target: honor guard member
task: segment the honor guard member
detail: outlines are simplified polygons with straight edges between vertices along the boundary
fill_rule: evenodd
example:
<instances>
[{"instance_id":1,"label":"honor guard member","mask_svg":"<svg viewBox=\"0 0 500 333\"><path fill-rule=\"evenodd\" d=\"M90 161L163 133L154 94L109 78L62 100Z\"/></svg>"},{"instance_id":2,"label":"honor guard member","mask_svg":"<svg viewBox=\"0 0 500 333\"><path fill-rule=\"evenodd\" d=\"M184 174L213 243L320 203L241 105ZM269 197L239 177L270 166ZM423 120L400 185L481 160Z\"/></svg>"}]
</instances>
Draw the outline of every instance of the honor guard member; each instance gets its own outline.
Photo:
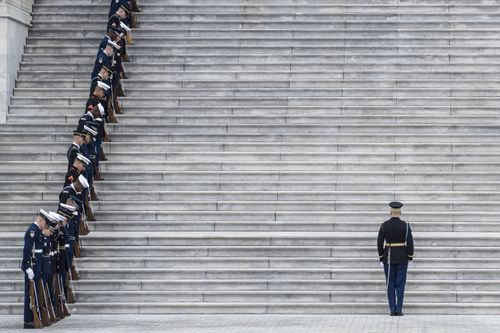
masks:
<instances>
[{"instance_id":1,"label":"honor guard member","mask_svg":"<svg viewBox=\"0 0 500 333\"><path fill-rule=\"evenodd\" d=\"M117 6L110 6L110 13L107 26L107 29L116 28L120 28L122 23L127 26L131 26L130 14L131 16L131 9L129 4L125 1L121 0ZM116 9L113 13L113 11L116 7Z\"/></svg>"},{"instance_id":2,"label":"honor guard member","mask_svg":"<svg viewBox=\"0 0 500 333\"><path fill-rule=\"evenodd\" d=\"M80 151L81 146L85 143L85 134L77 130L73 132L73 141L67 152L68 166L68 170L72 166L77 155L81 153L81 149Z\"/></svg>"},{"instance_id":3,"label":"honor guard member","mask_svg":"<svg viewBox=\"0 0 500 333\"><path fill-rule=\"evenodd\" d=\"M127 20L130 23L126 23L134 28L137 28L137 20L135 15L133 15L133 12L139 12L141 11L137 0L112 0L111 3L110 7L109 16L110 17L114 14L115 14L118 9L122 4L126 6L127 8L131 9L131 11L128 15Z\"/></svg>"},{"instance_id":4,"label":"honor guard member","mask_svg":"<svg viewBox=\"0 0 500 333\"><path fill-rule=\"evenodd\" d=\"M42 230L47 229L50 223L50 218L48 213L41 208L34 222L30 225L25 234L24 239L23 258L21 268L25 275L24 311L24 328L35 328L33 312L38 312L38 318L41 318L40 309L41 295L38 295L36 286L42 275L42 263L43 237ZM36 309L31 308L29 291L30 281L34 281L35 286L34 290L35 298L34 302Z\"/></svg>"},{"instance_id":5,"label":"honor guard member","mask_svg":"<svg viewBox=\"0 0 500 333\"><path fill-rule=\"evenodd\" d=\"M91 74L91 79L97 76L97 75L100 71L103 65L107 67L108 68L112 68L112 62L111 64L112 57L114 54L114 49L112 45L108 43L104 49L99 51L96 58L93 70Z\"/></svg>"},{"instance_id":6,"label":"honor guard member","mask_svg":"<svg viewBox=\"0 0 500 333\"><path fill-rule=\"evenodd\" d=\"M98 201L97 194L93 182L96 171L97 164L96 163L97 154L95 142L98 135L97 122L86 122L83 127L84 131L88 132L91 136L90 140L87 141L86 150L87 154L86 156L91 162L87 168L84 174L90 186L89 189L92 202L93 201ZM83 197L86 202L87 198L86 192L82 197Z\"/></svg>"},{"instance_id":7,"label":"honor guard member","mask_svg":"<svg viewBox=\"0 0 500 333\"><path fill-rule=\"evenodd\" d=\"M65 178L65 182L63 187L65 187L73 183L81 174L91 162L90 160L81 154L77 154L77 156L74 161L73 165L71 166L66 174Z\"/></svg>"},{"instance_id":8,"label":"honor guard member","mask_svg":"<svg viewBox=\"0 0 500 333\"><path fill-rule=\"evenodd\" d=\"M78 237L78 233L80 221L82 217L83 207L81 198L78 193L82 192L84 188L88 188L89 184L83 175L80 175L78 179L69 186L65 187L60 194L59 199L59 203L68 204L74 205L77 201L80 203L78 211L79 214L68 221L68 225L66 229L65 227L66 242L65 246L67 258L66 257L67 264L69 269L71 269L73 262L73 258L74 254L73 251L75 241L77 241Z\"/></svg>"},{"instance_id":9,"label":"honor guard member","mask_svg":"<svg viewBox=\"0 0 500 333\"><path fill-rule=\"evenodd\" d=\"M64 303L66 303L67 292L68 294L66 283L69 270L68 260L67 255L67 251L69 248L69 239L67 230L69 226L69 222L79 214L75 206L61 203L60 202L57 213L64 217L66 222L63 221L62 226L61 225L58 237L58 248L59 252L58 261L59 286L64 292ZM71 202L70 197L66 202Z\"/></svg>"},{"instance_id":10,"label":"honor guard member","mask_svg":"<svg viewBox=\"0 0 500 333\"><path fill-rule=\"evenodd\" d=\"M91 91L93 92L89 99L87 100L86 107L87 112L81 116L77 127L80 128L85 124L93 126L97 128L97 134L94 141L95 147L95 162L96 180L101 180L101 176L99 170L99 157L101 156L105 157L102 148L102 143L106 134L105 122L103 118L104 108L101 104L106 103L107 97L111 87L102 81L95 79L92 82ZM109 121L112 122L117 123L113 110L109 114Z\"/></svg>"},{"instance_id":11,"label":"honor guard member","mask_svg":"<svg viewBox=\"0 0 500 333\"><path fill-rule=\"evenodd\" d=\"M58 297L58 292L62 290L59 279L59 238L61 234L61 228L66 221L65 217L57 213L49 212L49 214L55 223L51 224L50 228L51 232L51 243L52 247L51 252L51 272L49 284L49 288L51 293L52 303L55 312L56 320L62 320L65 316L62 309L63 304L58 305L59 302L64 303L62 299Z\"/></svg>"},{"instance_id":12,"label":"honor guard member","mask_svg":"<svg viewBox=\"0 0 500 333\"><path fill-rule=\"evenodd\" d=\"M120 96L124 96L124 90L119 80L120 76L126 79L125 69L124 71L123 61L128 62L127 47L126 49L127 44L132 45L132 36L129 22L123 21L126 16L124 13L130 12L130 8L126 5L122 3L114 15L110 16L108 21L107 30L117 30L122 31L119 33L125 37L119 39L119 48L115 48L115 53L112 60L112 64L115 71L113 75L114 79L112 83L115 92Z\"/></svg>"},{"instance_id":13,"label":"honor guard member","mask_svg":"<svg viewBox=\"0 0 500 333\"><path fill-rule=\"evenodd\" d=\"M391 316L403 316L402 312L406 280L408 263L412 263L414 252L413 236L410 225L404 221L400 219L401 211L403 204L399 202L392 202L388 205L391 207L391 218L382 224L379 231L377 244L380 262L383 265L386 279L387 295Z\"/></svg>"},{"instance_id":14,"label":"honor guard member","mask_svg":"<svg viewBox=\"0 0 500 333\"><path fill-rule=\"evenodd\" d=\"M99 169L99 160L100 156L106 157L102 151L102 144L105 133L105 124L102 118L102 107L97 99L93 98L88 98L86 105L87 112L80 117L78 127L80 129L87 125L94 126L97 130L97 134L95 135L95 139L90 142L88 147L90 150L89 155L93 155L96 157L93 159L94 167L92 175L95 175L95 180L102 180ZM97 94L104 93L111 88L102 81L93 81L93 86L95 83L95 90ZM92 150L96 152L92 154Z\"/></svg>"},{"instance_id":15,"label":"honor guard member","mask_svg":"<svg viewBox=\"0 0 500 333\"><path fill-rule=\"evenodd\" d=\"M55 315L54 300L55 300L53 287L52 280L52 267L54 264L53 259L53 255L52 232L56 228L59 221L53 212L48 212L51 222L50 220L49 228L42 230L43 237L42 266L42 288L44 295L44 302L51 322L56 322L57 320Z\"/></svg>"}]
</instances>

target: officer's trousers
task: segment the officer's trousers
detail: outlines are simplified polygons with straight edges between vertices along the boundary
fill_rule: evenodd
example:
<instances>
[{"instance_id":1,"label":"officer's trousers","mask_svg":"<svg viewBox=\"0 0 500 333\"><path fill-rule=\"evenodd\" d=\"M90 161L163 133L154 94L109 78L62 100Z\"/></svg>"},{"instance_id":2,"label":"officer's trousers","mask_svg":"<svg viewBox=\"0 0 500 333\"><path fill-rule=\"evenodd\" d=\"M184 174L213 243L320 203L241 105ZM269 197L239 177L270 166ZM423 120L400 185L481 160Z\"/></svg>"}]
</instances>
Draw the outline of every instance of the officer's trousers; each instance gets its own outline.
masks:
<instances>
[{"instance_id":1,"label":"officer's trousers","mask_svg":"<svg viewBox=\"0 0 500 333\"><path fill-rule=\"evenodd\" d=\"M384 270L386 279L387 287L387 293L388 301L391 313L402 313L403 304L408 264L384 264Z\"/></svg>"}]
</instances>

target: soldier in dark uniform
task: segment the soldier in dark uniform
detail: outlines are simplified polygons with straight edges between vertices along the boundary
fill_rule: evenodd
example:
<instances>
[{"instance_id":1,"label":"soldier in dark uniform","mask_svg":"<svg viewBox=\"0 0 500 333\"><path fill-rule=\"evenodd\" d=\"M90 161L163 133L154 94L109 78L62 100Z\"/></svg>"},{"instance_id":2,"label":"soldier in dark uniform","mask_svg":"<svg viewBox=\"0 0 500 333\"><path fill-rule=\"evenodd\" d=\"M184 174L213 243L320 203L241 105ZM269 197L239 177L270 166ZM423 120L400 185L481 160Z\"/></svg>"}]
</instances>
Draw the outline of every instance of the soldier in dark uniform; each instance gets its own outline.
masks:
<instances>
[{"instance_id":1,"label":"soldier in dark uniform","mask_svg":"<svg viewBox=\"0 0 500 333\"><path fill-rule=\"evenodd\" d=\"M85 142L85 134L84 134L78 130L73 132L73 141L67 152L68 165L68 169L73 165L74 159L75 159L77 155L81 153L81 147Z\"/></svg>"},{"instance_id":2,"label":"soldier in dark uniform","mask_svg":"<svg viewBox=\"0 0 500 333\"><path fill-rule=\"evenodd\" d=\"M54 264L53 257L52 231L57 225L58 221L56 217L53 212L48 212L51 219L49 226L49 228L42 230L43 238L42 263L42 289L44 292L44 298L47 310L48 308L49 317L54 316L53 321L58 320L55 316L55 309L54 305L55 299L55 295L53 286L52 281L52 272Z\"/></svg>"},{"instance_id":3,"label":"soldier in dark uniform","mask_svg":"<svg viewBox=\"0 0 500 333\"><path fill-rule=\"evenodd\" d=\"M69 186L65 187L59 196L59 203L73 206L77 206L78 202L78 215L68 220L68 224L64 231L66 238L65 248L66 252L66 258L65 258L68 271L77 271L76 266L73 260L74 258L74 252L75 242L78 242L78 233L83 211L83 202L80 195L83 189L88 188L89 184L83 175L80 175L78 179ZM70 273L71 279L74 280ZM68 287L66 283L66 288Z\"/></svg>"},{"instance_id":4,"label":"soldier in dark uniform","mask_svg":"<svg viewBox=\"0 0 500 333\"><path fill-rule=\"evenodd\" d=\"M91 79L97 76L97 75L100 71L103 65L107 66L108 68L112 68L112 64L111 61L112 57L114 54L114 49L113 47L109 42L104 49L100 49L98 53L95 61L93 70L91 74Z\"/></svg>"},{"instance_id":5,"label":"soldier in dark uniform","mask_svg":"<svg viewBox=\"0 0 500 333\"><path fill-rule=\"evenodd\" d=\"M42 230L47 229L49 226L51 220L48 213L41 209L36 217L35 221L30 225L25 234L24 239L23 258L21 268L25 274L24 314L24 328L34 328L33 318L33 314L30 307L29 288L30 280L34 280L36 286L42 277L42 262L43 240ZM39 306L41 299L41 295L36 294L36 298L35 302Z\"/></svg>"},{"instance_id":6,"label":"soldier in dark uniform","mask_svg":"<svg viewBox=\"0 0 500 333\"><path fill-rule=\"evenodd\" d=\"M414 252L413 236L410 225L404 221L400 219L401 211L403 204L399 202L390 202L391 212L391 218L382 224L379 231L377 244L380 262L384 267L387 285L387 294L391 316L402 316L403 303L408 264L412 263Z\"/></svg>"},{"instance_id":7,"label":"soldier in dark uniform","mask_svg":"<svg viewBox=\"0 0 500 333\"><path fill-rule=\"evenodd\" d=\"M88 164L90 164L91 161L81 154L77 154L76 158L75 158L72 166L71 166L66 174L65 178L65 182L63 187L65 187L73 183L81 174L85 169Z\"/></svg>"},{"instance_id":8,"label":"soldier in dark uniform","mask_svg":"<svg viewBox=\"0 0 500 333\"><path fill-rule=\"evenodd\" d=\"M59 245L60 241L60 237L64 237L60 230L67 224L65 217L59 214L60 213L49 212L50 215L55 222L50 225L51 237L51 250L50 254L51 270L48 284L52 303L57 321L63 319L66 315L62 309L67 306L64 301L64 297L61 297L61 292L63 292L62 284L59 276L60 272L59 254L61 249Z\"/></svg>"},{"instance_id":9,"label":"soldier in dark uniform","mask_svg":"<svg viewBox=\"0 0 500 333\"><path fill-rule=\"evenodd\" d=\"M63 292L65 303L68 293L68 286L66 283L70 268L68 264L68 253L67 253L70 249L70 241L69 237L70 221L75 218L78 214L76 207L68 204L60 203L58 209L58 214L62 215L65 219L60 227L57 239L59 252L58 255L58 265L57 270L58 274L57 278L59 279L58 283L60 288ZM66 201L68 203L72 203L70 196Z\"/></svg>"}]
</instances>

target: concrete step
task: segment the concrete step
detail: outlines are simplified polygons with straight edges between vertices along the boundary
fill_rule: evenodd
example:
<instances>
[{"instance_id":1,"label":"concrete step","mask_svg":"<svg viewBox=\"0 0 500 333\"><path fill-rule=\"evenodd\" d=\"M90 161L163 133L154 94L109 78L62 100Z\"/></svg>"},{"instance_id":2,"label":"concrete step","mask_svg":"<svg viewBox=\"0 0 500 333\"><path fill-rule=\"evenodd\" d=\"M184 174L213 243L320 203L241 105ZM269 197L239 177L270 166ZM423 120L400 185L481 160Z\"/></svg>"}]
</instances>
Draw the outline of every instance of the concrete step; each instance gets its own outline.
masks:
<instances>
[{"instance_id":1,"label":"concrete step","mask_svg":"<svg viewBox=\"0 0 500 333\"><path fill-rule=\"evenodd\" d=\"M311 303L306 306L302 303L207 303L151 303L102 303L78 303L72 306L73 311L83 314L92 314L96 313L105 314L216 314L224 313L229 314L345 314L386 314L386 302L374 303ZM435 314L482 314L496 314L499 310L497 303L470 304L454 303L427 304L421 303L408 303L404 305L408 312L419 314L427 314L431 312ZM22 303L0 303L0 314L18 314L22 312Z\"/></svg>"},{"instance_id":2,"label":"concrete step","mask_svg":"<svg viewBox=\"0 0 500 333\"><path fill-rule=\"evenodd\" d=\"M265 36L245 37L241 36L235 37L216 37L212 36L194 37L190 36L174 37L167 36L155 37L141 37L138 41L134 43L134 47L141 47L156 46L160 43L173 46L182 46L187 44L204 45L208 46L212 45L239 46L299 46L308 43L312 46L327 45L331 47L338 46L371 45L369 46L388 45L406 45L432 47L453 46L488 46L497 45L498 35L494 36L463 36L459 37L439 35L428 36L424 37L412 36L401 36L396 32L390 33L373 31L371 32L359 33L353 36L342 33L323 37L319 37L313 34L309 36L295 36L289 37L285 36L275 37ZM27 42L27 46L32 47L49 45L52 43L61 43L65 42L72 45L91 43L98 45L102 37L69 37L60 36L56 37L28 37Z\"/></svg>"},{"instance_id":3,"label":"concrete step","mask_svg":"<svg viewBox=\"0 0 500 333\"><path fill-rule=\"evenodd\" d=\"M119 280L80 280L74 282L75 289L80 293L87 291L161 291L197 291L201 292L210 291L285 291L289 290L304 291L371 291L384 291L384 283L382 278L374 281L356 280L336 280L332 281L316 280L227 280L144 280L117 279ZM410 291L438 291L483 292L497 290L498 282L487 280L445 280L441 281L423 280L414 280L408 279L406 285ZM14 281L0 281L0 291L24 291L24 280L16 280Z\"/></svg>"},{"instance_id":4,"label":"concrete step","mask_svg":"<svg viewBox=\"0 0 500 333\"><path fill-rule=\"evenodd\" d=\"M285 146L300 142L319 145L328 141L329 145L337 144L347 144L353 142L370 144L405 145L416 145L433 144L438 138L443 146L447 144L457 144L463 146L477 144L481 142L491 144L498 141L499 135L491 134L454 134L448 135L416 134L366 133L308 134L251 134L181 134L157 134L134 132L136 133L113 133L111 146L127 142L144 143L148 142L154 145L159 142L168 143L183 143L192 144L198 142L211 143L215 144L223 142L229 142L233 145L241 144L248 145L255 143L261 144L266 143L274 144L281 143ZM37 137L41 143L58 145L64 143L69 147L68 143L72 141L72 133L41 134ZM4 142L19 142L26 139L26 133L20 132L1 132L0 137Z\"/></svg>"},{"instance_id":5,"label":"concrete step","mask_svg":"<svg viewBox=\"0 0 500 333\"><path fill-rule=\"evenodd\" d=\"M254 171L265 170L274 172L293 171L321 172L330 171L349 171L366 172L370 171L377 172L389 171L400 173L404 172L419 173L423 176L428 173L435 173L456 171L461 173L477 171L479 168L485 172L499 173L500 169L499 163L483 162L478 163L454 162L394 162L390 163L378 162L365 163L359 162L326 162L322 161L314 162L292 161L275 161L265 162L261 161L245 162L224 161L198 162L168 162L154 161L150 162L134 161L133 165L136 171L193 171ZM21 171L29 172L45 168L58 168L62 170L67 167L67 163L62 157L60 161L39 161L35 164L30 160L10 162L4 161L0 166L1 172L12 171ZM124 161L110 164L103 163L99 169L104 172L122 172L128 170L130 163Z\"/></svg>"},{"instance_id":6,"label":"concrete step","mask_svg":"<svg viewBox=\"0 0 500 333\"><path fill-rule=\"evenodd\" d=\"M112 221L100 221L97 223L89 223L90 230L101 232L113 232L118 231L135 232L140 231L159 232L163 231L206 232L211 231L234 232L330 232L367 232L375 230L374 222L359 222L354 224L351 222L317 222L311 221L301 222L283 222L269 221L265 222L251 221L250 222L230 221L211 222L207 221L184 221L180 222L170 221L135 221L133 226L125 225L120 221L114 220ZM476 221L462 222L412 222L412 229L417 232L500 232L500 224L496 222L480 222ZM2 222L0 230L10 232L25 232L28 225L24 222Z\"/></svg>"},{"instance_id":7,"label":"concrete step","mask_svg":"<svg viewBox=\"0 0 500 333\"><path fill-rule=\"evenodd\" d=\"M160 116L172 116L176 117L182 115L186 117L217 116L300 116L338 116L343 115L362 116L449 116L450 123L455 117L464 116L480 117L497 116L496 108L492 106L424 106L362 106L254 106L241 106L211 107L189 106L147 106L135 105L129 108L123 106L125 117L132 116L136 112L141 115ZM47 113L47 117L62 115L57 122L66 122L73 117L81 115L82 111L80 106L76 105L64 106L57 105L51 106L50 110L40 105L10 105L8 116L27 115L39 114L42 110ZM433 134L442 142L453 135L445 135ZM70 135L65 131L55 131L59 134ZM138 134L132 128L127 134ZM147 132L141 132L140 135L151 135ZM364 135L361 133L349 133L353 135ZM309 133L311 137L319 134ZM389 135L384 132L377 135ZM406 134L402 133L397 136L403 136ZM48 135L42 132L41 135ZM478 132L478 136L483 135Z\"/></svg>"},{"instance_id":8,"label":"concrete step","mask_svg":"<svg viewBox=\"0 0 500 333\"><path fill-rule=\"evenodd\" d=\"M274 233L248 232L237 233L233 232L188 232L184 233L180 232L169 233L164 231L151 234L144 232L129 233L125 232L115 232L113 238L109 239L109 233L102 233L94 232L85 237L85 245L114 246L118 245L141 246L167 245L171 246L188 245L250 245L254 246L261 245L297 246L304 245L322 245L326 246L357 245L373 245L373 233L359 232L308 233L278 232ZM459 244L473 248L477 246L498 246L498 239L500 235L496 233L465 233L456 232L452 233L440 232L429 233L423 232L414 234L421 246L453 246ZM19 233L4 232L0 237L4 246L22 245L22 239L18 239ZM378 223L374 229L378 230Z\"/></svg>"},{"instance_id":9,"label":"concrete step","mask_svg":"<svg viewBox=\"0 0 500 333\"><path fill-rule=\"evenodd\" d=\"M429 182L444 182L443 190L451 190L450 186L465 179L470 182L494 184L500 182L500 173L490 172L404 172L381 171L377 172L345 171L320 171L316 172L302 171L190 171L171 170L173 171L106 171L106 181L101 183L106 187L110 181L124 181L132 186L134 182L140 181L171 182L211 182L216 181L222 183L231 181L242 182L260 183L265 182L320 182L328 186L329 182L337 182L341 188L346 190L354 188L349 185L342 187L342 182L358 182L369 184L373 182L373 176L380 181L394 182L392 189L398 189L398 183L415 182L422 184ZM62 167L61 171L48 171L32 170L24 172L20 170L6 171L0 174L0 181L48 181L60 183L66 173ZM56 163L45 163L50 166L58 165ZM494 190L491 188L485 188L481 190ZM53 170L52 166L46 170ZM336 188L333 184L330 189ZM47 186L51 186L48 182Z\"/></svg>"},{"instance_id":10,"label":"concrete step","mask_svg":"<svg viewBox=\"0 0 500 333\"><path fill-rule=\"evenodd\" d=\"M250 269L129 269L125 270L121 269L79 269L79 274L82 279L120 279L126 271L127 278L144 280L153 279L196 279L200 280L207 279L311 279L319 280L346 279L380 280L383 275L383 270L379 267L374 269L295 269L258 269L254 268ZM411 273L414 278L420 280L465 279L466 280L496 280L499 270L495 269L424 269L414 268ZM5 269L0 272L1 279L12 279L22 274L19 269Z\"/></svg>"},{"instance_id":11,"label":"concrete step","mask_svg":"<svg viewBox=\"0 0 500 333\"><path fill-rule=\"evenodd\" d=\"M177 189L169 188L170 192L156 189L148 190L136 190L128 187L122 190L112 192L103 190L98 185L97 189L100 195L100 202L94 204L97 209L103 206L111 205L117 201L128 201L139 204L143 201L151 201L160 202L163 207L171 202L182 201L207 201L216 200L222 211L226 201L247 203L245 202L257 201L262 204L263 210L270 210L266 206L276 202L282 210L292 210L280 207L287 206L288 201L293 201L300 205L313 205L325 206L320 210L330 210L329 206L334 203L355 201L360 200L366 201L375 200L380 201L396 199L407 202L415 202L435 200L441 204L444 210L451 207L456 210L463 210L466 206L463 202L470 201L488 211L492 210L491 205L500 200L500 195L493 191L474 191L474 186L470 186L473 191L450 191L446 192L438 191L370 191L368 185L363 190L353 191L312 190L309 188L291 191L286 190L250 191L241 186L229 191L222 190L202 191L184 191ZM57 197L61 190L62 181L54 191L12 191L0 192L0 200L13 202L22 201L44 201L53 202L54 197Z\"/></svg>"},{"instance_id":12,"label":"concrete step","mask_svg":"<svg viewBox=\"0 0 500 333\"><path fill-rule=\"evenodd\" d=\"M168 193L181 193L185 191L222 191L232 191L238 193L257 191L264 193L272 191L279 193L286 191L292 191L308 193L342 193L346 195L360 193L358 194L370 193L376 195L382 193L410 194L423 192L429 195L433 192L437 195L462 195L466 193L481 195L492 194L500 189L500 182L496 181L416 181L373 180L341 181L281 181L265 180L257 179L253 181L249 179L237 180L199 180L195 182L182 180L139 180L140 174L132 181L128 181L112 179L95 182L95 186L103 196L108 198L119 193L161 192ZM16 195L39 194L49 197L61 188L60 176L57 180L36 179L35 177L29 180L0 180L0 195L5 196L11 193Z\"/></svg>"},{"instance_id":13,"label":"concrete step","mask_svg":"<svg viewBox=\"0 0 500 333\"><path fill-rule=\"evenodd\" d=\"M376 36L380 37L423 38L429 37L434 38L470 38L474 37L485 38L498 37L498 32L492 22L487 22L479 28L477 22L385 22L364 20L355 22L345 22L342 27L342 22L333 22L330 28L318 29L304 27L297 29L286 28L266 29L251 29L247 28L233 29L222 27L218 29L199 29L165 28L150 29L140 27L134 30L133 35L141 41L145 38L174 37L236 37L253 38L258 37L301 38L305 37L328 38L339 36L351 37L359 37ZM60 28L35 28L30 30L30 38L52 37L57 38L63 37L67 31ZM102 28L88 27L88 29L75 31L71 38L103 38ZM449 30L443 30L446 26ZM339 29L334 28L339 25Z\"/></svg>"},{"instance_id":14,"label":"concrete step","mask_svg":"<svg viewBox=\"0 0 500 333\"><path fill-rule=\"evenodd\" d=\"M413 143L402 144L388 143L359 143L355 144L343 143L337 143L333 144L316 142L307 143L253 142L210 142L206 143L196 142L173 142L163 143L149 142L137 143L132 141L118 142L104 143L105 151L112 155L131 154L166 153L183 153L187 154L197 152L202 156L206 154L217 156L222 153L235 154L242 152L250 154L267 154L282 153L282 159L286 159L286 154L293 155L307 154L311 159L320 158L322 154L329 155L334 159L335 155L347 157L362 154L369 158L373 153L382 156L392 153L395 157L413 154L418 158L439 153L452 155L458 159L463 155L471 154L478 157L489 152L493 157L500 152L500 144L492 143L475 144L471 143L466 144L460 143L447 144L435 143ZM20 155L27 154L35 154L45 148L48 142L9 142L9 146L0 147L0 153L16 153ZM55 143L51 143L52 154L66 153L69 147L67 142Z\"/></svg>"},{"instance_id":15,"label":"concrete step","mask_svg":"<svg viewBox=\"0 0 500 333\"><path fill-rule=\"evenodd\" d=\"M82 241L85 245L82 250L86 257L99 258L113 258L130 257L145 258L168 257L178 258L187 257L197 257L201 258L210 257L222 258L241 257L250 258L273 257L294 258L299 257L322 258L326 257L339 258L349 258L355 256L359 258L373 259L373 245L367 246L320 246L316 245L304 246L268 246L264 245L254 246L216 246L212 245L162 246L134 246L134 252L127 246L91 246ZM419 255L418 260L429 258L453 260L457 258L469 259L474 258L499 258L499 247L474 247L473 251L468 246L462 247L458 245L449 247L448 246L418 246ZM18 252L22 250L22 245L17 246L0 246L0 252L5 258L19 260ZM18 278L23 279L21 274Z\"/></svg>"},{"instance_id":16,"label":"concrete step","mask_svg":"<svg viewBox=\"0 0 500 333\"><path fill-rule=\"evenodd\" d=\"M320 88L273 88L211 88L197 89L193 88L135 89L127 92L127 98L141 97L139 98L162 96L166 99L180 97L224 97L228 98L235 97L254 97L261 96L270 98L275 97L280 98L284 96L309 98L319 97L317 98L325 97L358 96L366 98L371 96L376 97L393 96L410 98L413 97L417 98L423 96L430 97L446 97L450 98L457 97L499 97L498 89L488 88L467 89L437 88ZM56 98L57 93L51 88L16 88L13 97L18 97L21 101L23 97L38 98L44 98L44 101L49 101ZM57 91L68 96L72 96L84 95L88 92L88 88L62 88Z\"/></svg>"},{"instance_id":17,"label":"concrete step","mask_svg":"<svg viewBox=\"0 0 500 333\"><path fill-rule=\"evenodd\" d=\"M324 302L383 302L386 293L382 291L337 291L333 292L323 291L214 291L210 292L150 291L116 291L112 292L100 291L82 291L77 293L79 303L96 302L100 301L104 303L110 302L149 303L167 303L202 302L220 303L229 302L239 302L243 304L254 302L267 302L272 303L277 302L292 303L301 302L305 304ZM496 292L481 292L425 291L412 292L405 293L405 299L413 303L466 303L496 303L500 295ZM0 292L7 302L22 302L24 296L22 292L10 294Z\"/></svg>"},{"instance_id":18,"label":"concrete step","mask_svg":"<svg viewBox=\"0 0 500 333\"><path fill-rule=\"evenodd\" d=\"M188 91L195 88L209 92L218 89L222 91L229 89L257 89L285 88L294 89L298 88L319 89L350 88L354 89L367 88L392 88L413 89L436 88L442 89L443 86L470 91L488 90L500 87L500 80L495 81L475 80L444 80L422 79L401 80L388 78L376 80L370 79L338 80L305 80L299 79L259 82L259 80L195 80L153 81L129 79L124 81L127 88L131 91L143 92L147 90L158 91L158 90L173 91L181 88ZM67 79L63 80L49 79L29 80L23 79L17 81L15 93L21 95L33 92L32 96L36 96L37 91L49 92L52 88L56 88L73 93L78 93L88 89L88 82L85 80L81 79ZM39 88L42 83L44 87L43 91Z\"/></svg>"},{"instance_id":19,"label":"concrete step","mask_svg":"<svg viewBox=\"0 0 500 333\"><path fill-rule=\"evenodd\" d=\"M327 268L338 269L361 268L375 268L378 263L374 262L372 258L308 258L250 258L246 257L218 258L191 258L187 257L179 258L145 258L123 257L118 260L115 258L108 259L104 258L79 258L77 261L78 269L106 268L119 269L123 269L123 261L127 262L127 267L135 269L146 268L158 269L167 267L172 268L222 268L226 269L243 268L281 268L285 269L292 268ZM490 266L498 266L500 258L491 259L473 258L461 259L455 258L447 259L419 258L418 265L418 269L464 269L468 268L475 269ZM3 260L0 267L3 269L14 269L19 268L19 258Z\"/></svg>"}]
</instances>

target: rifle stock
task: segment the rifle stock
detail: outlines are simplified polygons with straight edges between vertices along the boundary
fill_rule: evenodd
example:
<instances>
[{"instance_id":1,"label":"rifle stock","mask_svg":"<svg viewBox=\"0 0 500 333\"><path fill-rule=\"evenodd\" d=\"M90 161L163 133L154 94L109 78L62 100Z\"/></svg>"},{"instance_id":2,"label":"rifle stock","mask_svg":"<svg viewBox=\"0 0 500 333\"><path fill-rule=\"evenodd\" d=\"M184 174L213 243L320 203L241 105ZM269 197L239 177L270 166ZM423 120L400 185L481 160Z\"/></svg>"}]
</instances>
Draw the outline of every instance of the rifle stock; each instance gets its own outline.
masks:
<instances>
[{"instance_id":1,"label":"rifle stock","mask_svg":"<svg viewBox=\"0 0 500 333\"><path fill-rule=\"evenodd\" d=\"M89 230L88 224L86 220L82 218L80 222L79 229L79 235L88 235L90 232L90 228Z\"/></svg>"},{"instance_id":2,"label":"rifle stock","mask_svg":"<svg viewBox=\"0 0 500 333\"><path fill-rule=\"evenodd\" d=\"M79 280L79 274L74 260L70 267L71 271L71 280L74 281Z\"/></svg>"},{"instance_id":3,"label":"rifle stock","mask_svg":"<svg viewBox=\"0 0 500 333\"><path fill-rule=\"evenodd\" d=\"M63 317L67 317L71 315L71 314L68 307L64 291L62 282L62 278L58 273L57 280L59 291L59 295L61 310Z\"/></svg>"},{"instance_id":4,"label":"rifle stock","mask_svg":"<svg viewBox=\"0 0 500 333\"><path fill-rule=\"evenodd\" d=\"M54 306L52 300L49 290L49 284L47 283L48 284L44 284L45 300L46 298L48 312L49 318L49 320L53 323L57 322L57 318L55 312Z\"/></svg>"},{"instance_id":5,"label":"rifle stock","mask_svg":"<svg viewBox=\"0 0 500 333\"><path fill-rule=\"evenodd\" d=\"M75 241L73 245L74 255L77 258L81 258L81 249L80 242L76 240Z\"/></svg>"},{"instance_id":6,"label":"rifle stock","mask_svg":"<svg viewBox=\"0 0 500 333\"><path fill-rule=\"evenodd\" d=\"M66 275L66 283L67 297L66 299L67 303L72 304L76 302L76 297L74 293L73 289L70 282L70 277L68 276L71 274L71 270L68 270L68 273L70 273Z\"/></svg>"},{"instance_id":7,"label":"rifle stock","mask_svg":"<svg viewBox=\"0 0 500 333\"><path fill-rule=\"evenodd\" d=\"M64 318L62 305L63 305L61 294L61 290L59 285L58 272L55 277L54 290L56 297L56 308L55 306L56 317L60 319Z\"/></svg>"},{"instance_id":8,"label":"rifle stock","mask_svg":"<svg viewBox=\"0 0 500 333\"><path fill-rule=\"evenodd\" d=\"M29 288L30 308L31 309L33 316L33 323L35 328L43 328L43 325L40 319L39 309L37 304L38 300L36 299L35 288L35 284L34 280L29 280Z\"/></svg>"},{"instance_id":9,"label":"rifle stock","mask_svg":"<svg viewBox=\"0 0 500 333\"><path fill-rule=\"evenodd\" d=\"M51 325L51 321L50 321L47 307L46 302L44 289L42 284L41 277L36 285L38 295L42 295L39 299L39 309L40 309L43 326L49 326Z\"/></svg>"}]
</instances>

